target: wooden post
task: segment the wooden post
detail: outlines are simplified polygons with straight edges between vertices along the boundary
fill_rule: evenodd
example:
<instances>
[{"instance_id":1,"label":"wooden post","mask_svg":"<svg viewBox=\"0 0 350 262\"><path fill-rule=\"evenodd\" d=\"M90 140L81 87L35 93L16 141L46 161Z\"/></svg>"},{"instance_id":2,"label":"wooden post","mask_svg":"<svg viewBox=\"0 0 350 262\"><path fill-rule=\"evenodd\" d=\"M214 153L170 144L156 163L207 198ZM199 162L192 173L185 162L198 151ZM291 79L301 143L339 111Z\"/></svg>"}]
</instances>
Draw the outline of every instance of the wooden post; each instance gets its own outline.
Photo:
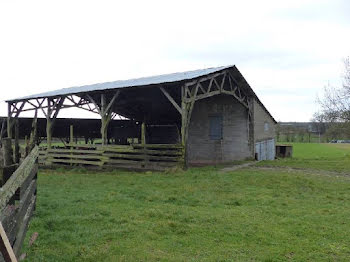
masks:
<instances>
[{"instance_id":1,"label":"wooden post","mask_svg":"<svg viewBox=\"0 0 350 262\"><path fill-rule=\"evenodd\" d=\"M31 131L28 144L26 147L25 154L26 157L31 151L34 147L37 141L37 108L35 111L34 117L32 122Z\"/></svg>"},{"instance_id":2,"label":"wooden post","mask_svg":"<svg viewBox=\"0 0 350 262\"><path fill-rule=\"evenodd\" d=\"M13 161L13 156L14 156L12 148L12 139L10 138L6 138L2 140L3 151L3 155L4 163L2 173L2 184L4 185L11 176L15 170L16 168ZM14 204L15 198L14 197L7 203L11 204Z\"/></svg>"},{"instance_id":3,"label":"wooden post","mask_svg":"<svg viewBox=\"0 0 350 262\"><path fill-rule=\"evenodd\" d=\"M5 129L6 121L7 120L3 120L2 123L0 135L0 141L4 136Z\"/></svg>"},{"instance_id":4,"label":"wooden post","mask_svg":"<svg viewBox=\"0 0 350 262\"><path fill-rule=\"evenodd\" d=\"M51 149L52 139L52 125L51 114L52 110L51 105L51 99L49 98L48 97L47 102L48 105L46 118L47 122L46 128L47 142L47 148L50 149Z\"/></svg>"},{"instance_id":5,"label":"wooden post","mask_svg":"<svg viewBox=\"0 0 350 262\"><path fill-rule=\"evenodd\" d=\"M141 143L143 146L144 147L146 143L146 126L145 122L142 122L141 127Z\"/></svg>"},{"instance_id":6,"label":"wooden post","mask_svg":"<svg viewBox=\"0 0 350 262\"><path fill-rule=\"evenodd\" d=\"M11 105L12 104L8 103L8 111L7 126L7 137L12 138L12 120Z\"/></svg>"},{"instance_id":7,"label":"wooden post","mask_svg":"<svg viewBox=\"0 0 350 262\"><path fill-rule=\"evenodd\" d=\"M74 142L74 129L73 125L70 125L70 144L73 144Z\"/></svg>"},{"instance_id":8,"label":"wooden post","mask_svg":"<svg viewBox=\"0 0 350 262\"><path fill-rule=\"evenodd\" d=\"M14 153L14 161L15 163L19 163L20 161L20 155L19 138L19 121L17 117L15 120L14 126L15 124L15 136Z\"/></svg>"},{"instance_id":9,"label":"wooden post","mask_svg":"<svg viewBox=\"0 0 350 262\"><path fill-rule=\"evenodd\" d=\"M11 138L4 138L2 141L3 151L4 167L8 166L13 165L13 161L12 146Z\"/></svg>"},{"instance_id":10,"label":"wooden post","mask_svg":"<svg viewBox=\"0 0 350 262\"><path fill-rule=\"evenodd\" d=\"M101 113L102 111L101 120L101 131L102 145L106 145L107 143L107 133L108 121L108 117L106 114L106 98L104 94L101 94Z\"/></svg>"},{"instance_id":11,"label":"wooden post","mask_svg":"<svg viewBox=\"0 0 350 262\"><path fill-rule=\"evenodd\" d=\"M71 151L70 156L70 160L72 161L73 156L73 152L74 146L73 148L74 138L74 129L73 125L70 125L70 150ZM70 165L72 166L73 164L71 161Z\"/></svg>"},{"instance_id":12,"label":"wooden post","mask_svg":"<svg viewBox=\"0 0 350 262\"><path fill-rule=\"evenodd\" d=\"M106 98L105 94L101 94L101 101L100 105L89 95L87 95L87 97L95 106L99 113L101 117L101 130L102 145L103 145L107 144L108 140L107 133L109 123L112 118L112 108L115 101L119 95L120 94L120 90L118 90L111 99L107 105L106 100Z\"/></svg>"}]
</instances>

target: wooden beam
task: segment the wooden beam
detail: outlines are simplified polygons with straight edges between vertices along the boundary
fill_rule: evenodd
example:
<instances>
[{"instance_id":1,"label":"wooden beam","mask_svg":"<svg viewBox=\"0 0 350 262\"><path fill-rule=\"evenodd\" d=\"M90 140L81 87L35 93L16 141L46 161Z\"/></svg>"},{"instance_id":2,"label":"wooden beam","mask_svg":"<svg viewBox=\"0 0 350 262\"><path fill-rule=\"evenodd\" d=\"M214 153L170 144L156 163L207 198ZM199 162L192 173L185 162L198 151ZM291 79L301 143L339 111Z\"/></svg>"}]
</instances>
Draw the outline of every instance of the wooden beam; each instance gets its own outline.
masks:
<instances>
[{"instance_id":1,"label":"wooden beam","mask_svg":"<svg viewBox=\"0 0 350 262\"><path fill-rule=\"evenodd\" d=\"M54 119L54 121L57 117L59 112L62 107L65 100L65 98L63 95L57 103L57 100L54 108L55 111L53 117L52 115L52 119Z\"/></svg>"},{"instance_id":2,"label":"wooden beam","mask_svg":"<svg viewBox=\"0 0 350 262\"><path fill-rule=\"evenodd\" d=\"M15 116L16 119L20 114L21 113L26 102L27 101L23 101L21 105L17 110Z\"/></svg>"},{"instance_id":3,"label":"wooden beam","mask_svg":"<svg viewBox=\"0 0 350 262\"><path fill-rule=\"evenodd\" d=\"M201 82L206 81L221 75L226 73L227 70L207 76L206 76L199 78L199 79L188 82L185 83L185 86L189 86L194 85L198 83L198 81Z\"/></svg>"},{"instance_id":4,"label":"wooden beam","mask_svg":"<svg viewBox=\"0 0 350 262\"><path fill-rule=\"evenodd\" d=\"M5 260L5 262L17 262L17 259L14 253L10 243L8 239L5 231L1 222L0 223L0 250Z\"/></svg>"},{"instance_id":5,"label":"wooden beam","mask_svg":"<svg viewBox=\"0 0 350 262\"><path fill-rule=\"evenodd\" d=\"M115 100L116 100L120 93L120 90L117 90L113 97L107 106L104 113L106 113L104 114L108 113L112 106Z\"/></svg>"},{"instance_id":6,"label":"wooden beam","mask_svg":"<svg viewBox=\"0 0 350 262\"><path fill-rule=\"evenodd\" d=\"M101 116L102 114L102 113L100 109L100 107L92 97L88 94L86 95L89 100L95 105L95 110L96 108L98 112Z\"/></svg>"},{"instance_id":7,"label":"wooden beam","mask_svg":"<svg viewBox=\"0 0 350 262\"><path fill-rule=\"evenodd\" d=\"M182 116L183 111L182 110L180 107L170 95L163 87L159 87L160 89L167 98L176 109Z\"/></svg>"}]
</instances>

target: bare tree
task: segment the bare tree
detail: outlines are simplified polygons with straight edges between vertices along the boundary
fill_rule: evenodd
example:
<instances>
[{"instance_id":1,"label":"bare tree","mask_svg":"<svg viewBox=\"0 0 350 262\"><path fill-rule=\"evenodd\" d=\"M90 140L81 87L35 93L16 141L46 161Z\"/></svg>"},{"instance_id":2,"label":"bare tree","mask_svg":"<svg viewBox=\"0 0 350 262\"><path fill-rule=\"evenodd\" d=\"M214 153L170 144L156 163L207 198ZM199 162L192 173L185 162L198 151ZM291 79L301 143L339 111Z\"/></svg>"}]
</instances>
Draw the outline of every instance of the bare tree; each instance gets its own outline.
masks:
<instances>
[{"instance_id":1,"label":"bare tree","mask_svg":"<svg viewBox=\"0 0 350 262\"><path fill-rule=\"evenodd\" d=\"M320 104L322 108L322 112L321 113L322 117L328 121L333 122L350 122L350 59L349 57L344 60L344 67L343 82L342 87L334 87L330 85L324 88L324 96L322 99L318 99Z\"/></svg>"}]
</instances>

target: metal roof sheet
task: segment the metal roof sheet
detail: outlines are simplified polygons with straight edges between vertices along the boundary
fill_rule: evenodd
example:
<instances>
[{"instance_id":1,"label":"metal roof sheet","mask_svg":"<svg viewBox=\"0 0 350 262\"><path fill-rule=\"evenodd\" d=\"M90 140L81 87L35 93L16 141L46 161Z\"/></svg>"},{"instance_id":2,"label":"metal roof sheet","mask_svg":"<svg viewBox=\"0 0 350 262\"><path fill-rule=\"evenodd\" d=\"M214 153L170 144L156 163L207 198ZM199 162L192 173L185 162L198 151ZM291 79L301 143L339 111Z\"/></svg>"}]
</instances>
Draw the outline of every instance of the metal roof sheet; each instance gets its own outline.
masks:
<instances>
[{"instance_id":1,"label":"metal roof sheet","mask_svg":"<svg viewBox=\"0 0 350 262\"><path fill-rule=\"evenodd\" d=\"M144 86L156 84L176 82L186 80L193 79L202 76L217 72L234 66L230 65L228 66L224 66L212 68L203 69L191 71L174 73L155 76L146 77L126 80L120 80L111 82L107 82L94 84L89 85L66 88L56 90L13 99L7 100L7 102L39 98L48 97L53 97L63 95L75 94L87 92L112 89L129 87Z\"/></svg>"}]
</instances>

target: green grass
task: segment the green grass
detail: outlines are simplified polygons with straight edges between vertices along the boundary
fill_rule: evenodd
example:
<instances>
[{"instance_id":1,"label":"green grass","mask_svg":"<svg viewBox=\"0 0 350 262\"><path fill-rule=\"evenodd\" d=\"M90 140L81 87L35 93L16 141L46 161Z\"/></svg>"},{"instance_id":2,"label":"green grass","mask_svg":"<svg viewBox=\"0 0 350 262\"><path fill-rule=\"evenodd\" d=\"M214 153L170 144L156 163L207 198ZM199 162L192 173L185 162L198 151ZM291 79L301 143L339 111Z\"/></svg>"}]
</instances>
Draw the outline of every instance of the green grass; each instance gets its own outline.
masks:
<instances>
[{"instance_id":1,"label":"green grass","mask_svg":"<svg viewBox=\"0 0 350 262\"><path fill-rule=\"evenodd\" d=\"M259 163L258 166L283 167L301 168L332 171L345 172L349 173L350 169L350 144L309 143L286 143L293 145L293 158L279 159L275 161L264 161Z\"/></svg>"},{"instance_id":2,"label":"green grass","mask_svg":"<svg viewBox=\"0 0 350 262\"><path fill-rule=\"evenodd\" d=\"M348 261L350 254L350 229L348 222L350 215L350 180L346 177L334 177L305 174L301 172L285 172L278 170L263 170L256 168L249 168L223 174L215 167L190 169L186 172L166 173L135 173L122 171L106 172L96 172L79 169L69 171L61 169L55 170L41 170L38 177L38 197L37 208L27 235L26 243L34 231L39 233L38 239L31 248L26 245L23 252L27 252L27 261Z\"/></svg>"}]
</instances>

